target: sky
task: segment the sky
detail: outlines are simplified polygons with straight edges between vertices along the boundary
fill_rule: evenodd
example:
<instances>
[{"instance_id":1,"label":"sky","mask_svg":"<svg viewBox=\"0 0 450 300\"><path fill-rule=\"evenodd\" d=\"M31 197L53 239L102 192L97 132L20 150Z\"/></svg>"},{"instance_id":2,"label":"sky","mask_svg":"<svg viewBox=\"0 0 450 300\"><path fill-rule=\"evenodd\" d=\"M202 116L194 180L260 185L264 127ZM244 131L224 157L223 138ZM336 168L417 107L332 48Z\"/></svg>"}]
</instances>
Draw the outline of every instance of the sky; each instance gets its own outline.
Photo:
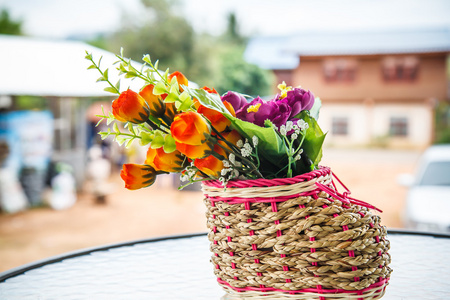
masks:
<instances>
[{"instance_id":1,"label":"sky","mask_svg":"<svg viewBox=\"0 0 450 300\"><path fill-rule=\"evenodd\" d=\"M236 13L240 30L244 35L277 35L309 30L347 30L391 28L450 27L450 0L178 0L177 12L186 17L197 31L218 34L222 33L226 26L226 16L231 12ZM13 17L24 20L24 29L27 35L51 38L64 38L76 36L91 35L103 32L111 32L119 28L124 13L132 17L137 24L148 16L144 14L140 0L0 0L0 8L7 8Z\"/></svg>"}]
</instances>

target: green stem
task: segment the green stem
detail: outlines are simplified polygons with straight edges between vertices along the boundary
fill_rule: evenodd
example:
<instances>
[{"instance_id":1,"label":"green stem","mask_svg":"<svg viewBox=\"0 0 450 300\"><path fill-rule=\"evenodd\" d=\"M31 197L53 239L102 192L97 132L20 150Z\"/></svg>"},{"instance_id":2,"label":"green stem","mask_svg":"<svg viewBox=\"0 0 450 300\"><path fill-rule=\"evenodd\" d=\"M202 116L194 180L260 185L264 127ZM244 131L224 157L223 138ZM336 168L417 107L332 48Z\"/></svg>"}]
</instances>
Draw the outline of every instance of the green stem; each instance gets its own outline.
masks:
<instances>
[{"instance_id":1,"label":"green stem","mask_svg":"<svg viewBox=\"0 0 450 300\"><path fill-rule=\"evenodd\" d=\"M163 128L159 126L150 120L147 120L146 123L153 129L158 129L162 131L167 134L169 133Z\"/></svg>"},{"instance_id":2,"label":"green stem","mask_svg":"<svg viewBox=\"0 0 450 300\"><path fill-rule=\"evenodd\" d=\"M136 69L127 61L121 56L120 55L116 55L116 57L120 59L123 62L132 68L133 72L136 73L137 77L143 79L145 81L149 82L150 84L154 84L154 82L150 80L149 80L148 76L146 76L141 72Z\"/></svg>"},{"instance_id":3,"label":"green stem","mask_svg":"<svg viewBox=\"0 0 450 300\"><path fill-rule=\"evenodd\" d=\"M238 152L233 151L228 148L224 146L219 143L215 144L217 145L227 152L230 153L232 153L241 159L242 161L243 162L251 167L249 170L252 172L250 173L254 173L261 178L265 178L264 177L259 171L256 165L250 160L244 157ZM214 151L213 153L215 153Z\"/></svg>"},{"instance_id":4,"label":"green stem","mask_svg":"<svg viewBox=\"0 0 450 300\"><path fill-rule=\"evenodd\" d=\"M105 81L116 91L116 93L120 95L120 91L116 88L116 86L112 84L109 80L110 79L105 78L104 73L100 68L94 61L91 55L90 54L89 59L91 62L100 73Z\"/></svg>"}]
</instances>

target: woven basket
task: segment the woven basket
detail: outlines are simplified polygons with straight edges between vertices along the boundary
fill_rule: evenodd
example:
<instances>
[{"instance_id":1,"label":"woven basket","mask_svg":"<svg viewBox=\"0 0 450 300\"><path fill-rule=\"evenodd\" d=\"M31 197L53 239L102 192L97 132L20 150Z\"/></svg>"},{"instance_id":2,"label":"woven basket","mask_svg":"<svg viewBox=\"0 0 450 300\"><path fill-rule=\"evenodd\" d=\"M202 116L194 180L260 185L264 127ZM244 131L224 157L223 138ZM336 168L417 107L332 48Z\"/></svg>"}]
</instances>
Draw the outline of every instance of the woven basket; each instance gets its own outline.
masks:
<instances>
[{"instance_id":1,"label":"woven basket","mask_svg":"<svg viewBox=\"0 0 450 300\"><path fill-rule=\"evenodd\" d=\"M207 225L210 230L208 237L211 243L212 261L218 282L227 292L238 298L252 299L264 297L272 299L284 298L303 299L380 299L384 293L391 271L388 265L390 263L389 242L386 238L386 228L380 225L380 217L371 213L370 208L377 209L364 202L348 197L348 193L340 194L335 187L332 173L329 168L323 167L319 170L288 179L230 181L225 190L219 181L206 181L201 184L207 208Z\"/></svg>"}]
</instances>

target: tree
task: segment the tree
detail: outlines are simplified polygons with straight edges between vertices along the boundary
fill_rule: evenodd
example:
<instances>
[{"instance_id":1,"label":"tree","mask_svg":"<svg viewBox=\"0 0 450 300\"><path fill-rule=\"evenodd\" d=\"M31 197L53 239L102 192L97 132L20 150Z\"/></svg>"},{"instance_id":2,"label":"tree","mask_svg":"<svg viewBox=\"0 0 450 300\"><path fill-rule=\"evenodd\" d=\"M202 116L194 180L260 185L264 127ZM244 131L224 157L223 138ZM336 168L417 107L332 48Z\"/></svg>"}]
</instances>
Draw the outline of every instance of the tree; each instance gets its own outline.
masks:
<instances>
[{"instance_id":1,"label":"tree","mask_svg":"<svg viewBox=\"0 0 450 300\"><path fill-rule=\"evenodd\" d=\"M21 35L23 34L22 29L22 21L20 20L16 21L12 20L8 11L4 8L3 8L0 13L0 34L17 35Z\"/></svg>"},{"instance_id":2,"label":"tree","mask_svg":"<svg viewBox=\"0 0 450 300\"><path fill-rule=\"evenodd\" d=\"M143 54L150 54L152 58L160 60L160 67L165 69L170 66L175 67L182 72L186 72L192 67L194 43L195 35L191 25L182 17L175 15L171 9L173 2L164 0L142 0L143 3L147 10L145 14L149 16L144 23L134 26L132 18L124 21L123 29L113 35L109 40L107 47L113 51L117 52L120 47L124 47L125 55L137 61L141 61Z\"/></svg>"},{"instance_id":3,"label":"tree","mask_svg":"<svg viewBox=\"0 0 450 300\"><path fill-rule=\"evenodd\" d=\"M141 61L144 54L150 54L153 61L160 60L159 68L163 70L169 67L171 72L180 71L184 73L189 80L196 82L201 86L213 87L221 93L231 90L252 95L259 95L264 96L269 94L272 83L270 73L246 62L243 58L243 51L246 45L246 38L239 34L237 17L233 14L228 15L228 28L221 36L217 37L206 34L196 34L189 22L183 17L175 13L176 0L141 0L147 9L143 13L146 17L144 22L135 22L139 17L133 16L125 17L120 31L108 36L102 36L90 43L116 53L123 47L125 56L137 61Z\"/></svg>"},{"instance_id":4,"label":"tree","mask_svg":"<svg viewBox=\"0 0 450 300\"><path fill-rule=\"evenodd\" d=\"M233 47L223 53L220 57L220 62L219 66L220 74L219 73L215 87L221 93L231 90L252 96L266 96L270 94L273 80L273 76L271 73L245 61L243 57L243 51L242 47Z\"/></svg>"}]
</instances>

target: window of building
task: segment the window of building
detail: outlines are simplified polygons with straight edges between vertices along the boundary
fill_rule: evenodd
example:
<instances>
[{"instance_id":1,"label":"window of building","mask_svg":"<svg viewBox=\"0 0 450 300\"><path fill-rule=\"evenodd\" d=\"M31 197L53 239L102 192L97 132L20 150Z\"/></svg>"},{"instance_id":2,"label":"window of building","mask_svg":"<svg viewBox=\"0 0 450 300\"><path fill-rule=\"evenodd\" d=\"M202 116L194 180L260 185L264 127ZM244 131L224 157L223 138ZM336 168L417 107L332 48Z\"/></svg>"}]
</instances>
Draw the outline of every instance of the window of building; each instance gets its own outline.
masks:
<instances>
[{"instance_id":1,"label":"window of building","mask_svg":"<svg viewBox=\"0 0 450 300\"><path fill-rule=\"evenodd\" d=\"M390 120L389 131L391 136L395 136L402 137L407 136L408 132L408 119L405 117L391 117Z\"/></svg>"},{"instance_id":2,"label":"window of building","mask_svg":"<svg viewBox=\"0 0 450 300\"><path fill-rule=\"evenodd\" d=\"M332 130L331 130L333 135L348 135L348 118L346 117L333 117L332 120Z\"/></svg>"},{"instance_id":3,"label":"window of building","mask_svg":"<svg viewBox=\"0 0 450 300\"><path fill-rule=\"evenodd\" d=\"M355 80L356 76L356 67L357 65L356 60L352 59L344 58L340 58L338 59L328 59L324 61L323 68L324 76L326 81L333 82L341 82L348 81L350 82Z\"/></svg>"},{"instance_id":4,"label":"window of building","mask_svg":"<svg viewBox=\"0 0 450 300\"><path fill-rule=\"evenodd\" d=\"M408 81L412 81L417 78L419 61L417 57L411 56L404 57L386 57L382 62L382 71L383 79L389 82Z\"/></svg>"}]
</instances>

